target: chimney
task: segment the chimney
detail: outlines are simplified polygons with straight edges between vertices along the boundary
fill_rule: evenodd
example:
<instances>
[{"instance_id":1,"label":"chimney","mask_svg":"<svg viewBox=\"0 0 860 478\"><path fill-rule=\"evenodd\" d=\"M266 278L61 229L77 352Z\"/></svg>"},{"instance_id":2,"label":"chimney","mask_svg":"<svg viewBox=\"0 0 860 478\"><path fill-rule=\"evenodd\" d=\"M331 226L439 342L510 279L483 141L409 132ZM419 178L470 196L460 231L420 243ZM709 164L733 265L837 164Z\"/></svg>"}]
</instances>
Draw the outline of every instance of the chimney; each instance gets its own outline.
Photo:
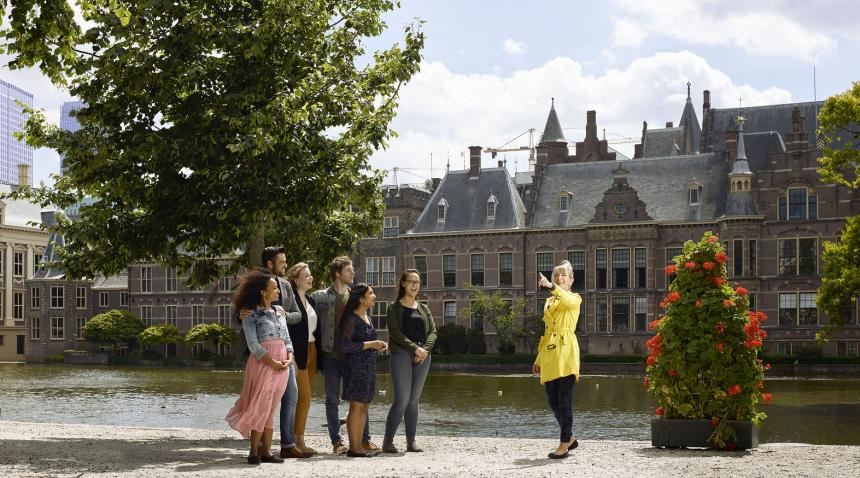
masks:
<instances>
[{"instance_id":1,"label":"chimney","mask_svg":"<svg viewBox=\"0 0 860 478\"><path fill-rule=\"evenodd\" d=\"M703 93L703 112L707 112L710 108L710 91L708 90L704 90Z\"/></svg>"},{"instance_id":2,"label":"chimney","mask_svg":"<svg viewBox=\"0 0 860 478\"><path fill-rule=\"evenodd\" d=\"M670 122L666 122L665 127L668 128L673 128L673 122L669 121Z\"/></svg>"},{"instance_id":3,"label":"chimney","mask_svg":"<svg viewBox=\"0 0 860 478\"><path fill-rule=\"evenodd\" d=\"M500 168L504 167L503 162L502 160L498 160L498 167Z\"/></svg>"},{"instance_id":4,"label":"chimney","mask_svg":"<svg viewBox=\"0 0 860 478\"><path fill-rule=\"evenodd\" d=\"M22 163L18 165L18 186L31 186L32 179L30 173L30 166L26 164Z\"/></svg>"},{"instance_id":5,"label":"chimney","mask_svg":"<svg viewBox=\"0 0 860 478\"><path fill-rule=\"evenodd\" d=\"M585 140L590 139L597 140L596 114L596 110L588 110L587 113L586 136Z\"/></svg>"},{"instance_id":6,"label":"chimney","mask_svg":"<svg viewBox=\"0 0 860 478\"><path fill-rule=\"evenodd\" d=\"M481 164L481 156L482 146L469 146L470 158L470 165L468 174L470 178L476 178L479 176Z\"/></svg>"},{"instance_id":7,"label":"chimney","mask_svg":"<svg viewBox=\"0 0 860 478\"><path fill-rule=\"evenodd\" d=\"M435 177L433 178L432 179L432 189L433 191L437 190L441 182L441 178Z\"/></svg>"}]
</instances>

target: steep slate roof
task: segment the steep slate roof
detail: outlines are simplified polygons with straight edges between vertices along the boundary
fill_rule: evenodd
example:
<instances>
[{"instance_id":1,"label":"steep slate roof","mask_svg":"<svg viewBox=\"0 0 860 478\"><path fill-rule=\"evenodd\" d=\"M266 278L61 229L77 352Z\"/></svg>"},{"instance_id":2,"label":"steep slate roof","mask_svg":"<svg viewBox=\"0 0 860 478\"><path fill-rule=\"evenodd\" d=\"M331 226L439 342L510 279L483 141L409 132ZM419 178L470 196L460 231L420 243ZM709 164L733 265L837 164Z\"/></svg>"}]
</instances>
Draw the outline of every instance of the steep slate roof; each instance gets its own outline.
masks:
<instances>
[{"instance_id":1,"label":"steep slate roof","mask_svg":"<svg viewBox=\"0 0 860 478\"><path fill-rule=\"evenodd\" d=\"M645 139L643 151L643 157L647 158L677 155L678 151L674 148L683 146L683 127L674 127L672 128L666 128L647 130L645 134Z\"/></svg>"},{"instance_id":2,"label":"steep slate roof","mask_svg":"<svg viewBox=\"0 0 860 478\"><path fill-rule=\"evenodd\" d=\"M477 179L471 179L467 171L449 171L442 180L439 186L433 194L410 233L432 233L505 229L518 229L524 227L525 208L514 183L506 168L482 168ZM448 204L445 221L441 223L437 220L437 206L443 198ZM486 204L491 195L495 195L497 202L494 219L488 219Z\"/></svg>"},{"instance_id":3,"label":"steep slate roof","mask_svg":"<svg viewBox=\"0 0 860 478\"><path fill-rule=\"evenodd\" d=\"M816 140L816 115L823 105L824 101L814 102L797 103L751 107L720 109L710 109L707 114L708 118L708 130L703 132L701 151L725 151L725 139L724 132L728 129L730 121L740 114L745 118L744 129L748 133L775 131L780 133L783 137L787 134L792 132L792 110L797 106L805 118L805 126L810 143L814 144Z\"/></svg>"},{"instance_id":4,"label":"steep slate roof","mask_svg":"<svg viewBox=\"0 0 860 478\"><path fill-rule=\"evenodd\" d=\"M691 137L693 152L697 152L700 151L701 128L690 97L689 94L689 85L688 87L688 95L684 109L682 113L681 119L679 122L679 126L683 128L685 124L690 126L688 126ZM679 146L684 147L679 142Z\"/></svg>"},{"instance_id":5,"label":"steep slate roof","mask_svg":"<svg viewBox=\"0 0 860 478\"><path fill-rule=\"evenodd\" d=\"M56 232L51 232L38 269L34 275L33 279L63 279L65 275L64 271L60 269L46 266L57 260L58 256L57 247L61 248L65 246L64 236ZM42 223L47 227L56 225L58 211L51 210L41 212Z\"/></svg>"},{"instance_id":6,"label":"steep slate roof","mask_svg":"<svg viewBox=\"0 0 860 478\"><path fill-rule=\"evenodd\" d=\"M566 142L562 130L557 114L554 108L554 99L553 101L544 130L540 140L541 143L548 142Z\"/></svg>"},{"instance_id":7,"label":"steep slate roof","mask_svg":"<svg viewBox=\"0 0 860 478\"><path fill-rule=\"evenodd\" d=\"M102 275L97 276L93 281L92 288L94 290L121 290L128 289L128 273L126 269L114 276L106 277Z\"/></svg>"},{"instance_id":8,"label":"steep slate roof","mask_svg":"<svg viewBox=\"0 0 860 478\"><path fill-rule=\"evenodd\" d=\"M629 172L627 179L630 186L638 192L638 196L646 205L646 213L658 222L701 221L713 220L721 215L727 187L727 166L723 159L712 154L624 160L624 168ZM604 161L600 162L554 164L545 166L531 226L536 228L573 227L585 225L594 217L596 205L602 201L604 193L613 183L612 171L617 167L617 161ZM688 205L688 186L694 181L701 185L703 190L699 206ZM565 214L558 211L558 196L563 191L569 191L572 195L569 212Z\"/></svg>"}]
</instances>

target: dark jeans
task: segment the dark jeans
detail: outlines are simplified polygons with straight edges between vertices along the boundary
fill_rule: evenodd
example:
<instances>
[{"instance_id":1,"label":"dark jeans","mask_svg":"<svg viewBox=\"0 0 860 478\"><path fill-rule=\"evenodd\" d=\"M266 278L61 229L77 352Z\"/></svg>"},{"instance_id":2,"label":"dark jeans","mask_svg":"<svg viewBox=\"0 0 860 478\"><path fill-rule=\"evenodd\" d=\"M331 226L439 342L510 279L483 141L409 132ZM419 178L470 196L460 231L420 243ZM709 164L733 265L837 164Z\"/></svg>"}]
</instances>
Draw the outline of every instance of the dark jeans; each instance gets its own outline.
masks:
<instances>
[{"instance_id":1,"label":"dark jeans","mask_svg":"<svg viewBox=\"0 0 860 478\"><path fill-rule=\"evenodd\" d=\"M545 387L548 400L550 406L560 427L560 442L569 442L572 437L573 407L572 400L574 385L576 381L575 374L545 382Z\"/></svg>"},{"instance_id":2,"label":"dark jeans","mask_svg":"<svg viewBox=\"0 0 860 478\"><path fill-rule=\"evenodd\" d=\"M280 412L280 443L282 448L296 447L293 436L294 432L294 426L298 393L297 380L296 382L297 367L293 363L289 369L289 378L287 387L281 401Z\"/></svg>"},{"instance_id":3,"label":"dark jeans","mask_svg":"<svg viewBox=\"0 0 860 478\"><path fill-rule=\"evenodd\" d=\"M418 417L420 396L429 371L431 360L430 356L420 364L414 362L414 353L393 345L390 356L390 369L394 392L393 402L387 417L384 440L385 443L391 443L401 421L405 417L406 439L410 441L415 440Z\"/></svg>"},{"instance_id":4,"label":"dark jeans","mask_svg":"<svg viewBox=\"0 0 860 478\"><path fill-rule=\"evenodd\" d=\"M344 364L342 359L339 359L323 351L319 360L322 366L325 384L325 402L327 426L332 444L343 441L339 432L340 428L339 405L344 372ZM363 435L363 441L366 442L370 441L369 425L369 412L368 415Z\"/></svg>"}]
</instances>

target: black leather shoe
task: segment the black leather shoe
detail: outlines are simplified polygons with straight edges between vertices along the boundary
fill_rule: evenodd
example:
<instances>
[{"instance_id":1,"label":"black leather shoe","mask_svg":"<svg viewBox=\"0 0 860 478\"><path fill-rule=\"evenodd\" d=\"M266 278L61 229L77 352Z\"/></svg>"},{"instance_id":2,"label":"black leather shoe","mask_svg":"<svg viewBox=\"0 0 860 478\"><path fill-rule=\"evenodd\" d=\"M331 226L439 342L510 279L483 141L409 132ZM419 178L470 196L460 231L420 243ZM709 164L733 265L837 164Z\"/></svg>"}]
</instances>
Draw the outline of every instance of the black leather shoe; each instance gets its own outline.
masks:
<instances>
[{"instance_id":1,"label":"black leather shoe","mask_svg":"<svg viewBox=\"0 0 860 478\"><path fill-rule=\"evenodd\" d=\"M259 458L261 462L266 463L284 463L284 460L271 454L269 455L264 455Z\"/></svg>"},{"instance_id":2,"label":"black leather shoe","mask_svg":"<svg viewBox=\"0 0 860 478\"><path fill-rule=\"evenodd\" d=\"M346 456L351 457L356 457L369 458L374 457L378 455L378 452L357 453L350 450L348 450L346 454Z\"/></svg>"},{"instance_id":3,"label":"black leather shoe","mask_svg":"<svg viewBox=\"0 0 860 478\"><path fill-rule=\"evenodd\" d=\"M577 439L574 439L572 443L568 446L568 450L572 450L577 448L578 447L578 443Z\"/></svg>"},{"instance_id":4,"label":"black leather shoe","mask_svg":"<svg viewBox=\"0 0 860 478\"><path fill-rule=\"evenodd\" d=\"M247 459L248 464L253 465L260 465L261 461L261 459L259 456L249 455Z\"/></svg>"},{"instance_id":5,"label":"black leather shoe","mask_svg":"<svg viewBox=\"0 0 860 478\"><path fill-rule=\"evenodd\" d=\"M551 459L561 459L569 457L569 453L570 452L566 451L562 454L557 454L554 452L550 452L547 456Z\"/></svg>"}]
</instances>

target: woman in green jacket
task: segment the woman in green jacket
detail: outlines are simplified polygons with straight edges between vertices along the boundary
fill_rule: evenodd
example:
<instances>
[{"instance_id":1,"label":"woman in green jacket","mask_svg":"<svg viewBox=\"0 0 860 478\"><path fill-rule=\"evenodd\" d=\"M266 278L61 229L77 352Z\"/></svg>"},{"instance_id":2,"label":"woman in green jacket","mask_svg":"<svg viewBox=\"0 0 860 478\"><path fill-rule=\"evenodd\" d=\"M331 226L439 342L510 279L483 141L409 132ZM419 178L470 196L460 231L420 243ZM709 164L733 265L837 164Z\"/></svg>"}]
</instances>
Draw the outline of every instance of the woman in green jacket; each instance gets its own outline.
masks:
<instances>
[{"instance_id":1,"label":"woman in green jacket","mask_svg":"<svg viewBox=\"0 0 860 478\"><path fill-rule=\"evenodd\" d=\"M429 309L417 301L417 295L420 289L421 281L419 272L414 269L408 269L400 276L398 298L388 307L386 321L389 332L390 356L390 368L394 391L393 402L388 414L382 450L388 453L398 453L392 441L400 423L405 416L406 426L407 452L419 452L423 451L415 442L420 397L431 363L430 353L437 337L436 327Z\"/></svg>"}]
</instances>

